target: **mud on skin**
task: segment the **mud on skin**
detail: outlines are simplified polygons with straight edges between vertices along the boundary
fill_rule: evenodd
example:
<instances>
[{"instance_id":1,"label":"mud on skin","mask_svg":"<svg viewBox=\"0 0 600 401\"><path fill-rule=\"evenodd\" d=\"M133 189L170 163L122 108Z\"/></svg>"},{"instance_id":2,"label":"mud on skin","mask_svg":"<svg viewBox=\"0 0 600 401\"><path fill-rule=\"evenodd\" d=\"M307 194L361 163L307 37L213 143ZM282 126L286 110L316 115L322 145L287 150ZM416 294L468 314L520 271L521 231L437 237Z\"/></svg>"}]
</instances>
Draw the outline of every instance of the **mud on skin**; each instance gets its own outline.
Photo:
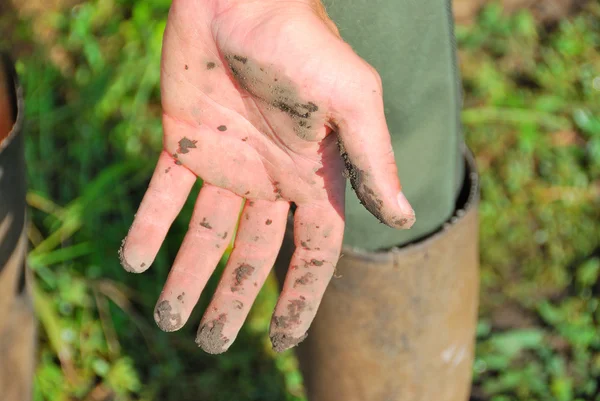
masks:
<instances>
[{"instance_id":1,"label":"mud on skin","mask_svg":"<svg viewBox=\"0 0 600 401\"><path fill-rule=\"evenodd\" d=\"M156 309L155 307L154 317L157 324L163 331L170 332L178 330L181 326L181 317L179 313L174 313L172 306L168 300L163 300L157 304Z\"/></svg>"},{"instance_id":2,"label":"mud on skin","mask_svg":"<svg viewBox=\"0 0 600 401\"><path fill-rule=\"evenodd\" d=\"M382 200L378 198L372 188L368 186L369 174L355 166L347 153L341 140L338 140L338 144L339 150L345 165L344 176L350 180L351 185L355 192L361 204L379 220L382 224L390 225L390 223L386 222L382 212L383 202ZM409 219L404 217L400 218L396 217L391 219L391 223L396 227L404 227L409 221Z\"/></svg>"},{"instance_id":3,"label":"mud on skin","mask_svg":"<svg viewBox=\"0 0 600 401\"><path fill-rule=\"evenodd\" d=\"M300 139L309 140L314 138L315 117L312 115L320 109L314 102L302 100L299 95L293 82L285 77L281 77L279 73L267 65L260 65L245 57L238 55L231 54L225 56L226 61L233 76L239 86L257 99L287 114L294 122L294 132Z\"/></svg>"},{"instance_id":4,"label":"mud on skin","mask_svg":"<svg viewBox=\"0 0 600 401\"><path fill-rule=\"evenodd\" d=\"M122 266L127 272L132 273L139 273L144 270L145 267L147 266L145 262L143 262L139 265L139 269L135 269L125 258L124 253L124 248L126 240L126 238L122 240L121 245L118 251L118 255L120 262Z\"/></svg>"},{"instance_id":5,"label":"mud on skin","mask_svg":"<svg viewBox=\"0 0 600 401\"><path fill-rule=\"evenodd\" d=\"M189 149L195 149L197 141L195 140L191 140L186 137L184 137L178 142L179 146L178 153L182 154L186 154L189 153Z\"/></svg>"},{"instance_id":6,"label":"mud on skin","mask_svg":"<svg viewBox=\"0 0 600 401\"><path fill-rule=\"evenodd\" d=\"M398 226L403 226L407 224L409 220L406 218L402 218L400 219L396 219L392 222Z\"/></svg>"},{"instance_id":7,"label":"mud on skin","mask_svg":"<svg viewBox=\"0 0 600 401\"><path fill-rule=\"evenodd\" d=\"M291 328L300 324L300 314L307 308L305 298L301 296L300 299L290 301L288 305L288 316L274 316L273 320L275 332L270 336L273 348L278 353L295 346L301 342L307 337L307 333L299 337L295 337L288 334Z\"/></svg>"},{"instance_id":8,"label":"mud on skin","mask_svg":"<svg viewBox=\"0 0 600 401\"><path fill-rule=\"evenodd\" d=\"M290 301L288 305L288 316L274 316L273 321L276 328L288 329L294 325L298 325L300 322L300 315L306 308L306 302L303 296L299 299Z\"/></svg>"},{"instance_id":9,"label":"mud on skin","mask_svg":"<svg viewBox=\"0 0 600 401\"><path fill-rule=\"evenodd\" d=\"M295 280L294 284L294 288L298 286L299 285L306 285L311 283L315 281L315 277L312 273L308 272L299 278Z\"/></svg>"},{"instance_id":10,"label":"mud on skin","mask_svg":"<svg viewBox=\"0 0 600 401\"><path fill-rule=\"evenodd\" d=\"M281 192L282 192L280 187L279 186L279 182L273 182L274 189L273 192L276 196L276 199L282 199Z\"/></svg>"},{"instance_id":11,"label":"mud on skin","mask_svg":"<svg viewBox=\"0 0 600 401\"><path fill-rule=\"evenodd\" d=\"M234 278L234 283L231 287L231 291L234 292L238 291L245 281L250 278L255 270L255 268L247 263L243 263L238 266L233 272Z\"/></svg>"},{"instance_id":12,"label":"mud on skin","mask_svg":"<svg viewBox=\"0 0 600 401\"><path fill-rule=\"evenodd\" d=\"M173 153L175 154L172 154L173 159L175 160L175 164L178 165L182 165L182 163L179 159L178 160L179 156L177 153Z\"/></svg>"},{"instance_id":13,"label":"mud on skin","mask_svg":"<svg viewBox=\"0 0 600 401\"><path fill-rule=\"evenodd\" d=\"M200 227L201 226L208 229L212 229L212 227L208 221L207 222L206 218L203 218L202 222L200 223Z\"/></svg>"},{"instance_id":14,"label":"mud on skin","mask_svg":"<svg viewBox=\"0 0 600 401\"><path fill-rule=\"evenodd\" d=\"M305 340L308 334L306 333L302 336L298 338L292 337L280 332L274 334L270 337L272 342L273 348L277 353L282 352L295 346Z\"/></svg>"},{"instance_id":15,"label":"mud on skin","mask_svg":"<svg viewBox=\"0 0 600 401\"><path fill-rule=\"evenodd\" d=\"M222 331L227 319L226 314L221 314L218 318L201 325L197 333L196 340L197 345L202 348L206 352L212 354L219 354L225 351L226 344L229 343L229 339L223 336Z\"/></svg>"},{"instance_id":16,"label":"mud on skin","mask_svg":"<svg viewBox=\"0 0 600 401\"><path fill-rule=\"evenodd\" d=\"M358 168L353 164L348 155L341 140L338 140L338 144L339 150L344 162L345 166L344 176L349 179L352 187L356 193L360 203L364 206L382 223L386 224L381 211L384 202L381 199L377 198L375 193L368 185L368 174L364 171Z\"/></svg>"},{"instance_id":17,"label":"mud on skin","mask_svg":"<svg viewBox=\"0 0 600 401\"><path fill-rule=\"evenodd\" d=\"M122 242L118 252L119 259L122 266L126 271L131 273L135 273L135 269L128 263L124 256L124 250L125 238Z\"/></svg>"}]
</instances>

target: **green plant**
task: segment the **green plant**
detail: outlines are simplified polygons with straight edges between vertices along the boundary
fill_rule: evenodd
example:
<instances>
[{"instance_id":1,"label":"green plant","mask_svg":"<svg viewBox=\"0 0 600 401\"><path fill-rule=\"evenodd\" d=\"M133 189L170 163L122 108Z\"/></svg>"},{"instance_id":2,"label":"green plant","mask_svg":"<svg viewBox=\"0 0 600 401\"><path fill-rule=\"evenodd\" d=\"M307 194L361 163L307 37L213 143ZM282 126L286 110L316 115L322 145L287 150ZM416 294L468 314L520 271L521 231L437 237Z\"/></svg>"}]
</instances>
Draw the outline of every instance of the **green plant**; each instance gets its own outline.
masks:
<instances>
[{"instance_id":1,"label":"green plant","mask_svg":"<svg viewBox=\"0 0 600 401\"><path fill-rule=\"evenodd\" d=\"M271 351L266 332L276 296L276 285L272 277L263 290L239 339L228 353L216 358L199 352L192 341L196 328L191 324L175 335L162 333L152 323L152 309L186 227L192 204L187 204L151 270L142 276L131 276L120 268L116 252L139 203L161 144L159 93L159 61L162 35L170 0L147 2L128 0L96 0L48 17L57 35L56 45L65 53L63 66L48 62L49 50L38 44L17 63L27 96L27 155L29 171L31 217L29 262L35 274L35 306L41 325L41 344L35 384L35 400L200 400L303 400L301 378L291 352L277 356ZM600 91L593 85L600 72L600 30L598 26L600 7L594 3L587 10L550 31L538 26L528 12L506 18L496 4L486 7L476 25L457 29L465 91L464 123L467 142L476 154L482 177L481 229L482 299L473 397L477 400L593 400L600 375L598 256L600 234ZM14 30L33 42L29 21L22 21ZM511 304L511 319L499 318ZM203 298L199 310L209 301Z\"/></svg>"}]
</instances>

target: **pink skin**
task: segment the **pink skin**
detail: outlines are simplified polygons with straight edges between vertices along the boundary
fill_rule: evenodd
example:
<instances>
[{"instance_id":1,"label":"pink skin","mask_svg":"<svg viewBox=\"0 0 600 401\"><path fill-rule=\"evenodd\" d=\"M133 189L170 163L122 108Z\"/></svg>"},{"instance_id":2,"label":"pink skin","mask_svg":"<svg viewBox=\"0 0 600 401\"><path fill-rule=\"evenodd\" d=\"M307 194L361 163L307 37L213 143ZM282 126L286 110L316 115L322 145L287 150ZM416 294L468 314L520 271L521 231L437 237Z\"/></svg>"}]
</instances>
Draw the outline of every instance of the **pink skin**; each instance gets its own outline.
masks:
<instances>
[{"instance_id":1,"label":"pink skin","mask_svg":"<svg viewBox=\"0 0 600 401\"><path fill-rule=\"evenodd\" d=\"M291 201L297 205L294 220L296 249L271 325L271 338L277 352L292 347L305 337L340 255L343 237L345 176L350 177L357 194L371 212L390 227L409 228L415 221L414 213L401 191L383 108L381 83L376 72L341 40L333 24L312 0L174 0L164 38L161 87L164 116L164 147L151 182L121 251L122 263L128 271L142 273L152 264L169 228L184 203L197 176L205 180L189 228L157 304L155 317L162 330L172 331L183 327L232 236L242 210L233 250L220 283L200 325L196 342L209 353L222 353L233 343L257 294L269 272L281 245ZM343 143L341 158L338 140Z\"/></svg>"}]
</instances>

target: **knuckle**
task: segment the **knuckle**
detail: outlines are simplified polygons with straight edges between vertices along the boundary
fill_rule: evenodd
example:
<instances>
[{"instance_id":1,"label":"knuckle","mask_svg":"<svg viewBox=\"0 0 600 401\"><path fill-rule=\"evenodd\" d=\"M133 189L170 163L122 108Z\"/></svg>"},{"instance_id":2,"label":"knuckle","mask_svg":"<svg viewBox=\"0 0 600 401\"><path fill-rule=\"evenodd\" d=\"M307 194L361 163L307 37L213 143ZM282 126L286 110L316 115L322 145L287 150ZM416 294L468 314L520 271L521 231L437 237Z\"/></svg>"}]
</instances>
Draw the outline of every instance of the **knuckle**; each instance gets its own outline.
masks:
<instances>
[{"instance_id":1,"label":"knuckle","mask_svg":"<svg viewBox=\"0 0 600 401\"><path fill-rule=\"evenodd\" d=\"M369 74L372 81L372 84L378 88L376 89L381 89L382 87L382 79L379 73L373 66L369 65L368 66Z\"/></svg>"}]
</instances>

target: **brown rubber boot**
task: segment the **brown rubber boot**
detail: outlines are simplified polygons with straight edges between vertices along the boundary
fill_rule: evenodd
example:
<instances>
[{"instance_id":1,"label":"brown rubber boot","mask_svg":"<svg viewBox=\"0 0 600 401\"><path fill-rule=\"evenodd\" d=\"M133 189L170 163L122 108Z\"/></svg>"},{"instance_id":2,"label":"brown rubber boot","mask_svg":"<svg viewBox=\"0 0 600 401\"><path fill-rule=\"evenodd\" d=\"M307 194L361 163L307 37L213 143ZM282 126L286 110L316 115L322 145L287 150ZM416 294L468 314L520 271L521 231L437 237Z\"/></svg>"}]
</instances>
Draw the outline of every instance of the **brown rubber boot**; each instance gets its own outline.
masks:
<instances>
[{"instance_id":1,"label":"brown rubber boot","mask_svg":"<svg viewBox=\"0 0 600 401\"><path fill-rule=\"evenodd\" d=\"M5 401L27 401L31 399L36 331L36 325L30 298L23 280L27 247L26 227L25 170L22 125L22 109L21 92L16 82L16 76L7 58L0 55L0 400Z\"/></svg>"},{"instance_id":2,"label":"brown rubber boot","mask_svg":"<svg viewBox=\"0 0 600 401\"><path fill-rule=\"evenodd\" d=\"M465 401L469 398L477 316L479 283L478 242L478 181L472 156L466 155L466 178L454 217L438 232L424 239L401 248L385 252L367 253L345 248L336 269L336 277L332 279L307 338L299 347L298 352L309 401ZM288 231L277 265L278 275L284 274L293 251L293 233Z\"/></svg>"}]
</instances>

